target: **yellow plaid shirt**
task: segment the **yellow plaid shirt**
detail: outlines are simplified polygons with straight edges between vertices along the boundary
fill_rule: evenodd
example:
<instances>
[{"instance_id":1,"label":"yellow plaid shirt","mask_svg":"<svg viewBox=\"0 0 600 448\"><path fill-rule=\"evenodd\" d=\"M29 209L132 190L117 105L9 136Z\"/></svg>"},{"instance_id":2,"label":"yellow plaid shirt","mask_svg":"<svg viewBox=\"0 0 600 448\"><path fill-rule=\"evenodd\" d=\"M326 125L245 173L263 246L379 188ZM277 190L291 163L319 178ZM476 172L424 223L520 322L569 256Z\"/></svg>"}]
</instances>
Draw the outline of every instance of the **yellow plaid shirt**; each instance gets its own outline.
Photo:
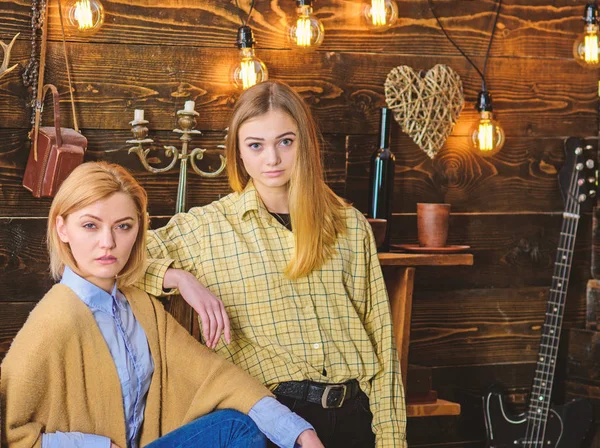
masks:
<instances>
[{"instance_id":1,"label":"yellow plaid shirt","mask_svg":"<svg viewBox=\"0 0 600 448\"><path fill-rule=\"evenodd\" d=\"M294 235L272 216L261 201L251 182L243 193L233 193L214 203L174 216L165 227L149 232L148 249L151 261L140 286L151 295L165 295L162 286L165 272L170 267L183 269L192 273L224 303L231 322L233 340L229 346L220 341L216 351L224 356L270 387L282 382L308 380L329 383L341 383L357 378L363 391L369 396L378 448L406 447L406 417L404 396L397 353L394 342L388 297L369 223L355 208L345 208L347 232L337 238L334 254L321 268L300 279L290 281L282 274L294 250Z\"/></svg>"}]
</instances>

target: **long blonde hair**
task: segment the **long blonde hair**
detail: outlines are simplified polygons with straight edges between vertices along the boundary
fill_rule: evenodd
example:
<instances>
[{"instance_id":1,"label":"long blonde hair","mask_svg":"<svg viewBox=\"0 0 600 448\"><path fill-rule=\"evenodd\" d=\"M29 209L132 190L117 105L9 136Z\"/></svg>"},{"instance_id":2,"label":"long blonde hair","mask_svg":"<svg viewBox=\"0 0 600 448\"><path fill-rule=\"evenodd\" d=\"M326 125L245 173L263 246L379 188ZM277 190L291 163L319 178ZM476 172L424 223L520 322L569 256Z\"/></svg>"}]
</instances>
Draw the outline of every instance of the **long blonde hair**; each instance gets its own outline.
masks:
<instances>
[{"instance_id":1,"label":"long blonde hair","mask_svg":"<svg viewBox=\"0 0 600 448\"><path fill-rule=\"evenodd\" d=\"M148 220L146 215L147 205L147 194L128 171L119 165L102 162L88 162L77 167L62 184L53 201L49 213L47 231L47 243L50 259L50 272L53 278L58 281L62 276L66 265L76 273L82 275L73 256L70 246L59 238L56 226L56 220L59 215L65 220L70 214L119 192L124 193L132 199L135 205L139 224L137 237L128 260L116 279L118 287L133 285L144 272L146 259L146 234L148 226Z\"/></svg>"},{"instance_id":2,"label":"long blonde hair","mask_svg":"<svg viewBox=\"0 0 600 448\"><path fill-rule=\"evenodd\" d=\"M240 126L248 120L263 115L272 110L279 110L290 116L297 123L298 131L296 158L289 186L289 205L291 221L295 240L295 252L284 273L291 279L303 277L321 266L331 256L337 235L346 231L343 208L347 205L324 182L321 152L320 136L308 107L299 95L288 85L275 81L266 81L244 91L237 102L231 120L226 145L226 153L228 161L227 170L231 188L237 192L242 192L250 180L250 176L245 169L240 156L238 134Z\"/></svg>"}]
</instances>

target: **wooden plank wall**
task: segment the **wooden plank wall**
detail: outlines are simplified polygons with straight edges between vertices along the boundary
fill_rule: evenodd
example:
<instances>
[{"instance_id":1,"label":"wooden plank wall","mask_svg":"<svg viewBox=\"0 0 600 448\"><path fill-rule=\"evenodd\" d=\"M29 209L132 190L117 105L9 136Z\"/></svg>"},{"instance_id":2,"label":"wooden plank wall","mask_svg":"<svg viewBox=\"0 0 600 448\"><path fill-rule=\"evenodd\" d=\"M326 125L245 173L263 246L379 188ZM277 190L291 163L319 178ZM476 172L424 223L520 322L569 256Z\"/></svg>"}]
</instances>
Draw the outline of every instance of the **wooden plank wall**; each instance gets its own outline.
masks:
<instances>
[{"instance_id":1,"label":"wooden plank wall","mask_svg":"<svg viewBox=\"0 0 600 448\"><path fill-rule=\"evenodd\" d=\"M401 64L425 70L440 62L452 66L463 79L466 108L441 154L432 161L395 126L391 137L397 164L392 235L395 243L416 242L416 202L451 202L452 208L450 244L470 244L476 259L473 267L417 269L409 362L433 367L433 382L441 397L461 402L462 416L409 421L409 440L412 447L483 447L483 429L479 393L491 381L505 382L517 403L522 403L530 383L561 219L562 203L555 176L562 163L564 137L598 135L597 73L580 68L571 56L572 43L582 28L581 15L586 0L505 0L487 70L488 85L494 97L494 106L508 138L505 148L492 159L484 159L470 151L468 131L478 117L472 107L481 83L476 73L441 33L424 0L398 0L400 19L394 28L383 34L368 32L358 16L360 0L319 0L315 12L323 20L327 35L320 51L302 55L286 48L284 29L295 8L293 0L258 0L251 23L259 44L257 54L268 65L271 77L291 84L311 106L325 136L327 179L335 190L365 212L367 201L368 159L377 142L378 108L384 105L383 83L390 69ZM89 140L88 160L107 160L120 163L131 169L150 194L150 210L156 226L173 212L178 172L158 176L146 173L136 158L125 153L134 108L144 108L152 136L158 144L178 144L173 133L176 112L186 100L195 100L203 135L197 145L214 148L221 139L236 96L227 74L238 53L233 46L239 19L234 0L104 0L107 21L99 33L88 39L71 38L68 45L81 128ZM0 40L8 42L17 31L22 33L13 50L13 60L22 67L0 81L0 357L49 284L43 237L49 200L35 200L20 186L28 151L27 134L29 126L28 92L19 78L30 52L30 0L0 0ZM480 67L490 35L496 0L435 0L436 8L450 34ZM566 326L584 327L585 288L590 266L591 217L583 218L573 268ZM51 2L47 81L58 85L67 118L67 82L63 64L56 2ZM209 181L190 175L189 205L203 205L229 192L225 177ZM191 312L178 303L173 311L184 324L191 325ZM214 150L206 166L218 163ZM247 12L250 0L239 0L243 10Z\"/></svg>"}]
</instances>

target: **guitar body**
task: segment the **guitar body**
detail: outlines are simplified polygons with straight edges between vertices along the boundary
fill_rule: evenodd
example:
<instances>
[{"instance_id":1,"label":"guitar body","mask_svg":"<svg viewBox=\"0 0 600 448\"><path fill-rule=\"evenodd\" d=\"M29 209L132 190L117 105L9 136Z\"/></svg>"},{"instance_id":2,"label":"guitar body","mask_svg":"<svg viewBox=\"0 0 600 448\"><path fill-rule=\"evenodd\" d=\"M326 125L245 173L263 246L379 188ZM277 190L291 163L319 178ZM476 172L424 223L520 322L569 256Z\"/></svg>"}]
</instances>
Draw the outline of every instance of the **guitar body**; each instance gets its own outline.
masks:
<instances>
[{"instance_id":1,"label":"guitar body","mask_svg":"<svg viewBox=\"0 0 600 448\"><path fill-rule=\"evenodd\" d=\"M545 435L543 442L538 445L539 447L554 448L576 448L581 447L587 434L593 418L592 406L587 399L578 399L561 406L551 406L548 413ZM528 447L537 448L530 444L523 443L526 436L527 426L526 414L512 414L505 409L503 394L491 390L483 399L484 416L488 440L487 448L503 448Z\"/></svg>"}]
</instances>

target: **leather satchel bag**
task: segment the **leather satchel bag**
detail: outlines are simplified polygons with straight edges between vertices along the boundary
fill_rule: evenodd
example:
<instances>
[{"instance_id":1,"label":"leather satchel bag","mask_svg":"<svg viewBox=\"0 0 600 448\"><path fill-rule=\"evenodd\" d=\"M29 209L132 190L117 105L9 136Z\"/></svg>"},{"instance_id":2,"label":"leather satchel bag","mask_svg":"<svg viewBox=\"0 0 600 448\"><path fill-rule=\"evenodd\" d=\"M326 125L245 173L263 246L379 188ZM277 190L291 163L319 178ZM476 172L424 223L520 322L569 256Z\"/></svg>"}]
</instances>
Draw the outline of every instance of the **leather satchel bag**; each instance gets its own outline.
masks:
<instances>
[{"instance_id":1,"label":"leather satchel bag","mask_svg":"<svg viewBox=\"0 0 600 448\"><path fill-rule=\"evenodd\" d=\"M32 143L33 148L30 152L23 180L23 186L32 192L34 197L53 197L62 183L71 172L75 168L83 162L84 154L87 147L87 139L81 133L69 128L61 128L60 115L59 95L55 85L48 84L43 87L42 102L48 90L52 92L54 108L54 127L40 127L37 134Z\"/></svg>"}]
</instances>

